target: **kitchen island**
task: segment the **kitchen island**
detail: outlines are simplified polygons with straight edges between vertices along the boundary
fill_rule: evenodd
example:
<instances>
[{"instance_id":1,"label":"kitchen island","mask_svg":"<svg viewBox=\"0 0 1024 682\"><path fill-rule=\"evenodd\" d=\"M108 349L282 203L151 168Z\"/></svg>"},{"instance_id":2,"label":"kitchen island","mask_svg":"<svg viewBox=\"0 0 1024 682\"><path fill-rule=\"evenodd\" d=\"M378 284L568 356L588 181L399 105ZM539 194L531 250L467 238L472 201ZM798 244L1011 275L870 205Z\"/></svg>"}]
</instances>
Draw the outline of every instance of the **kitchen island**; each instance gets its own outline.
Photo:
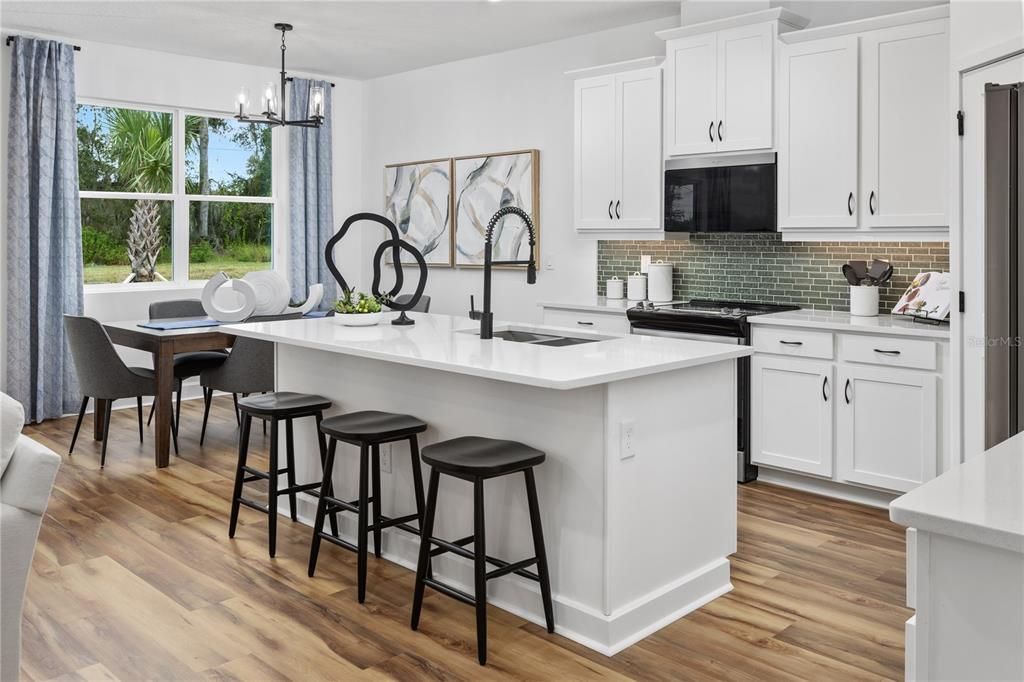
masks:
<instances>
[{"instance_id":1,"label":"kitchen island","mask_svg":"<svg viewBox=\"0 0 1024 682\"><path fill-rule=\"evenodd\" d=\"M224 332L276 343L277 390L316 393L334 400L331 414L372 409L412 414L429 423L422 445L468 434L517 440L547 452L547 461L536 470L558 633L609 656L731 589L729 559L736 547L736 360L751 353L745 346L639 336L603 337L567 329L564 334L591 342L560 346L479 339L477 323L466 318L414 313L415 326L403 326L343 327L330 318L225 326ZM533 555L526 496L518 476L487 482L488 553L512 561ZM397 516L414 510L411 464L404 444L382 448L382 512ZM472 488L461 481L442 480L434 535L453 539L472 534ZM488 601L536 623L544 622L537 584L511 575L489 582ZM319 462L313 430L296 426L298 481L319 480ZM396 529L385 530L384 557L414 569L419 538ZM339 498L356 498L356 450L340 445L333 478ZM472 563L449 554L434 560L434 574L471 593ZM495 324L495 335L505 331L558 333L546 327ZM350 540L355 536L355 517L342 515L341 534ZM316 507L312 498L301 503L301 519L310 524ZM321 552L320 562L332 561L333 548Z\"/></svg>"}]
</instances>

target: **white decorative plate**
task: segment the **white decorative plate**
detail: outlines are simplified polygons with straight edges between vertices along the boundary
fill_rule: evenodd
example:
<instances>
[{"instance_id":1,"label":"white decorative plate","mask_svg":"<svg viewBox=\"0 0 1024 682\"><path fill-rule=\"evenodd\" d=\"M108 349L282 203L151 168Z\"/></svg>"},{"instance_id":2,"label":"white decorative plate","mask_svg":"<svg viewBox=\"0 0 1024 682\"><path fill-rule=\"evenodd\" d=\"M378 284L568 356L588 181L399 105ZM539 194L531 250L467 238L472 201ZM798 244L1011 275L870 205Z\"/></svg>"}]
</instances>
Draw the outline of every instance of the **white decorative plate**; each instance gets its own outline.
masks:
<instances>
[{"instance_id":1,"label":"white decorative plate","mask_svg":"<svg viewBox=\"0 0 1024 682\"><path fill-rule=\"evenodd\" d=\"M285 312L290 300L290 285L284 276L272 270L248 272L242 279L249 283L254 289L256 300L254 315L277 315Z\"/></svg>"}]
</instances>

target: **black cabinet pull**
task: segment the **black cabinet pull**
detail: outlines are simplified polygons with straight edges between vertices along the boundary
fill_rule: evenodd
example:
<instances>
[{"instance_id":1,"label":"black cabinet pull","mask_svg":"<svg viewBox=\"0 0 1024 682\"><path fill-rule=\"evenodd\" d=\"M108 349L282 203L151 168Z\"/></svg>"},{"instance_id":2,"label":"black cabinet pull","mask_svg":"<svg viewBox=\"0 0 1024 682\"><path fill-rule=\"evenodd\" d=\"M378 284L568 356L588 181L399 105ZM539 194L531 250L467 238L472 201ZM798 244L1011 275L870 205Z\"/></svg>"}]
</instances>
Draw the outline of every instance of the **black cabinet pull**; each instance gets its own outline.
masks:
<instances>
[{"instance_id":1,"label":"black cabinet pull","mask_svg":"<svg viewBox=\"0 0 1024 682\"><path fill-rule=\"evenodd\" d=\"M850 389L850 379L847 379L844 390L844 394L846 403L849 404L851 403L849 391Z\"/></svg>"},{"instance_id":2,"label":"black cabinet pull","mask_svg":"<svg viewBox=\"0 0 1024 682\"><path fill-rule=\"evenodd\" d=\"M722 133L722 129L723 121L720 120L718 124L718 130L717 128L718 137L719 141L723 141Z\"/></svg>"},{"instance_id":3,"label":"black cabinet pull","mask_svg":"<svg viewBox=\"0 0 1024 682\"><path fill-rule=\"evenodd\" d=\"M590 321L583 321L579 320L578 319L577 324L583 326L594 326L594 322Z\"/></svg>"},{"instance_id":4,"label":"black cabinet pull","mask_svg":"<svg viewBox=\"0 0 1024 682\"><path fill-rule=\"evenodd\" d=\"M871 191L869 198L869 210L872 216L875 214L875 210L874 206L875 200L875 191Z\"/></svg>"},{"instance_id":5,"label":"black cabinet pull","mask_svg":"<svg viewBox=\"0 0 1024 682\"><path fill-rule=\"evenodd\" d=\"M850 192L848 199L848 211L850 216L853 216L854 212L853 202L854 198L853 192Z\"/></svg>"},{"instance_id":6,"label":"black cabinet pull","mask_svg":"<svg viewBox=\"0 0 1024 682\"><path fill-rule=\"evenodd\" d=\"M779 343L784 345L793 346L802 346L804 342L800 341L794 341L780 340Z\"/></svg>"},{"instance_id":7,"label":"black cabinet pull","mask_svg":"<svg viewBox=\"0 0 1024 682\"><path fill-rule=\"evenodd\" d=\"M828 397L826 391L828 384L828 376L823 377L822 391L823 399L826 403L828 401Z\"/></svg>"},{"instance_id":8,"label":"black cabinet pull","mask_svg":"<svg viewBox=\"0 0 1024 682\"><path fill-rule=\"evenodd\" d=\"M615 204L615 215L616 219L621 219L620 210L620 201L616 201Z\"/></svg>"},{"instance_id":9,"label":"black cabinet pull","mask_svg":"<svg viewBox=\"0 0 1024 682\"><path fill-rule=\"evenodd\" d=\"M613 201L610 201L608 207L608 213L609 219L613 219L612 210Z\"/></svg>"},{"instance_id":10,"label":"black cabinet pull","mask_svg":"<svg viewBox=\"0 0 1024 682\"><path fill-rule=\"evenodd\" d=\"M896 356L900 355L902 351L896 350L887 350L875 348L874 352L885 355Z\"/></svg>"},{"instance_id":11,"label":"black cabinet pull","mask_svg":"<svg viewBox=\"0 0 1024 682\"><path fill-rule=\"evenodd\" d=\"M713 133L714 124L714 120L709 123L709 138L712 143L715 141Z\"/></svg>"}]
</instances>

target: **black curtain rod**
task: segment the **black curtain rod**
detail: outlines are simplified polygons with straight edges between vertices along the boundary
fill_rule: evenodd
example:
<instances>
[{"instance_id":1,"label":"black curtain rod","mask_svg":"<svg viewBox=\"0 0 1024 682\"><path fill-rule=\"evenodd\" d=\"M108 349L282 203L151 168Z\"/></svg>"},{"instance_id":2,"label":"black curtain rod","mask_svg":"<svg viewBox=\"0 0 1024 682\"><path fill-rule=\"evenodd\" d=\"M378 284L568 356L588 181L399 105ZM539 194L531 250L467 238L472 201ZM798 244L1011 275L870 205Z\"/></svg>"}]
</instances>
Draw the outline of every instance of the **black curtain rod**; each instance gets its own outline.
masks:
<instances>
[{"instance_id":1,"label":"black curtain rod","mask_svg":"<svg viewBox=\"0 0 1024 682\"><path fill-rule=\"evenodd\" d=\"M17 36L12 36L6 37L6 46L10 46L13 41ZM81 47L77 45L72 45L74 51L81 51Z\"/></svg>"},{"instance_id":2,"label":"black curtain rod","mask_svg":"<svg viewBox=\"0 0 1024 682\"><path fill-rule=\"evenodd\" d=\"M285 79L289 82L291 82L295 79L292 77L288 77ZM335 87L335 83L331 82L328 81L328 83L332 88ZM314 80L316 79L312 79L310 80Z\"/></svg>"}]
</instances>

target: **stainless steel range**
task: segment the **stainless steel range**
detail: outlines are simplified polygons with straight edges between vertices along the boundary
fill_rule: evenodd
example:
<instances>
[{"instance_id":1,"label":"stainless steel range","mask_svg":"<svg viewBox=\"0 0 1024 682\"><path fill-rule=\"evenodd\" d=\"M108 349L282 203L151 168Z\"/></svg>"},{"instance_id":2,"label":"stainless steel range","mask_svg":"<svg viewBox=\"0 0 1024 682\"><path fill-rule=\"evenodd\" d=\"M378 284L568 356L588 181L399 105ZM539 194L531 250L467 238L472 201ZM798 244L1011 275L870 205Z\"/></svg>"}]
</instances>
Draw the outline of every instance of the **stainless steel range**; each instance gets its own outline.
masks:
<instances>
[{"instance_id":1,"label":"stainless steel range","mask_svg":"<svg viewBox=\"0 0 1024 682\"><path fill-rule=\"evenodd\" d=\"M723 343L750 344L750 326L746 319L754 315L796 310L800 307L792 305L694 299L688 302L656 307L652 304L640 304L626 311L633 334L702 340ZM738 363L738 388L737 481L748 482L757 479L757 467L750 463L749 441L750 419L750 358L742 358Z\"/></svg>"}]
</instances>

